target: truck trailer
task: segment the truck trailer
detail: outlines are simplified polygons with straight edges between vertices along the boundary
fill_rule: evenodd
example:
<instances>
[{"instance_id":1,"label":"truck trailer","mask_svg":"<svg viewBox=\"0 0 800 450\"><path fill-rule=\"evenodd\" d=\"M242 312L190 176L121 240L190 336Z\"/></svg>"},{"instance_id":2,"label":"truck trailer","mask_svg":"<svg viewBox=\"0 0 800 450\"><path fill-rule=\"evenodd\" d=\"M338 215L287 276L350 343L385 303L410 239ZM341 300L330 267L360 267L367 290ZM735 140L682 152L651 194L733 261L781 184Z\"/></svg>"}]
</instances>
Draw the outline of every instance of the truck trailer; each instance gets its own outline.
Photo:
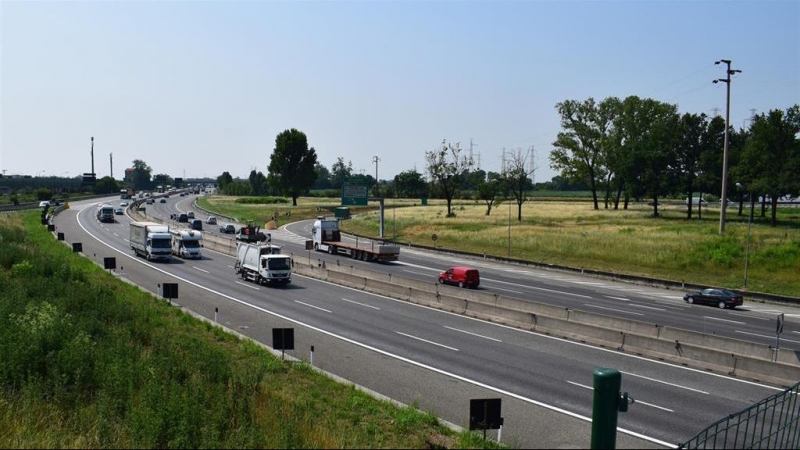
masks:
<instances>
[{"instance_id":1,"label":"truck trailer","mask_svg":"<svg viewBox=\"0 0 800 450\"><path fill-rule=\"evenodd\" d=\"M171 242L171 246L172 254L185 259L189 258L202 259L201 250L202 233L196 230L182 229L171 229L170 233L172 237Z\"/></svg>"},{"instance_id":2,"label":"truck trailer","mask_svg":"<svg viewBox=\"0 0 800 450\"><path fill-rule=\"evenodd\" d=\"M261 245L242 242L237 242L237 255L234 269L243 279L252 281L258 284L286 284L291 282L291 275L292 261L289 255L281 254L281 246L267 244Z\"/></svg>"},{"instance_id":3,"label":"truck trailer","mask_svg":"<svg viewBox=\"0 0 800 450\"><path fill-rule=\"evenodd\" d=\"M400 251L399 246L375 241L361 242L348 243L341 240L341 235L338 219L327 219L323 217L319 217L315 221L312 228L312 238L314 249L332 254L338 254L342 253L347 255L354 259L366 261L393 261L398 260Z\"/></svg>"},{"instance_id":4,"label":"truck trailer","mask_svg":"<svg viewBox=\"0 0 800 450\"><path fill-rule=\"evenodd\" d=\"M136 254L146 257L147 260L171 260L172 254L171 242L172 238L168 226L152 222L132 222L130 225L130 245Z\"/></svg>"}]
</instances>

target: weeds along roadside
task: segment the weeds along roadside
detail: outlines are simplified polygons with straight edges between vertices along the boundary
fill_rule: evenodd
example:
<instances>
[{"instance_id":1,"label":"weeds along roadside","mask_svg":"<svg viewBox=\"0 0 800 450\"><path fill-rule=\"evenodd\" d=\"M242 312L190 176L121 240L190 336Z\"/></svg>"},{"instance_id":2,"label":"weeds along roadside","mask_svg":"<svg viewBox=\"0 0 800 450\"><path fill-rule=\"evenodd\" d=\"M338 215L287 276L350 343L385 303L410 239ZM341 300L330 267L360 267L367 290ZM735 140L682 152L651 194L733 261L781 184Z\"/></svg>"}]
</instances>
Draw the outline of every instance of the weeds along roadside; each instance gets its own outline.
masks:
<instances>
[{"instance_id":1,"label":"weeds along roadside","mask_svg":"<svg viewBox=\"0 0 800 450\"><path fill-rule=\"evenodd\" d=\"M305 365L284 363L250 341L243 341L184 314L156 298L118 280L88 260L72 253L68 246L59 245L40 223L38 211L0 215L0 362L0 447L283 447L360 447L420 448L434 441L452 447L495 447L470 433L457 434L438 424L436 418L410 407L399 408L320 375Z\"/></svg>"}]
</instances>

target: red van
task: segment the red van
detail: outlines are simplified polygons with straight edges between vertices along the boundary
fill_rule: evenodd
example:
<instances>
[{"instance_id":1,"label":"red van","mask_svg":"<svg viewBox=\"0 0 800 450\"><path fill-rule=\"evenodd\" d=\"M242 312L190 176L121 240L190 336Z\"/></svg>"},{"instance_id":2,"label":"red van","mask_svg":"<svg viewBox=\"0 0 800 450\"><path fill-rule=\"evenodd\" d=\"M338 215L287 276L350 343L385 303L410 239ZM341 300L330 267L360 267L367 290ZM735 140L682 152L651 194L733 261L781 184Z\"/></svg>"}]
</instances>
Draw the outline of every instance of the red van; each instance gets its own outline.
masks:
<instances>
[{"instance_id":1,"label":"red van","mask_svg":"<svg viewBox=\"0 0 800 450\"><path fill-rule=\"evenodd\" d=\"M461 266L456 266L448 269L440 274L438 280L440 284L449 284L461 287L477 288L480 283L479 271L473 268Z\"/></svg>"}]
</instances>

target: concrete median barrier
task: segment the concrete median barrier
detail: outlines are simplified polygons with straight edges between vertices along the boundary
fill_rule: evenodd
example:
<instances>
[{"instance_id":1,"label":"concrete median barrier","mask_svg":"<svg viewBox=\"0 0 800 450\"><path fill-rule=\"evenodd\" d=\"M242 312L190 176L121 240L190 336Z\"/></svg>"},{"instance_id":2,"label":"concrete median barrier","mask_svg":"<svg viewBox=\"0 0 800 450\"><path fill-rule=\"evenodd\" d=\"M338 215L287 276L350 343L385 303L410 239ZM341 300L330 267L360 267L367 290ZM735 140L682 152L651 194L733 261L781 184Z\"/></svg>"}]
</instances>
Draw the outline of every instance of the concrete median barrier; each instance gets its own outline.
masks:
<instances>
[{"instance_id":1,"label":"concrete median barrier","mask_svg":"<svg viewBox=\"0 0 800 450\"><path fill-rule=\"evenodd\" d=\"M791 365L760 360L753 358L737 358L735 367L733 371L735 375L759 379L764 381L775 382L778 380L786 380L793 383L800 380L800 367Z\"/></svg>"},{"instance_id":2,"label":"concrete median barrier","mask_svg":"<svg viewBox=\"0 0 800 450\"><path fill-rule=\"evenodd\" d=\"M366 279L364 291L381 295L385 295L390 297L404 300L408 300L411 294L411 289L407 287L395 283L367 278Z\"/></svg>"},{"instance_id":3,"label":"concrete median barrier","mask_svg":"<svg viewBox=\"0 0 800 450\"><path fill-rule=\"evenodd\" d=\"M771 348L767 345L763 345L750 342L712 335L704 334L686 330L664 327L661 332L660 338L669 341L678 341L684 343L717 350L742 356L770 361L774 358L774 354Z\"/></svg>"},{"instance_id":4,"label":"concrete median barrier","mask_svg":"<svg viewBox=\"0 0 800 450\"><path fill-rule=\"evenodd\" d=\"M466 314L470 316L497 322L509 323L510 322L526 328L531 328L534 324L533 314L525 312L507 309L491 304L467 301Z\"/></svg>"},{"instance_id":5,"label":"concrete median barrier","mask_svg":"<svg viewBox=\"0 0 800 450\"><path fill-rule=\"evenodd\" d=\"M602 328L615 330L645 336L656 338L659 336L659 327L655 324L630 320L577 310L572 310L569 314L569 320L572 322L577 322Z\"/></svg>"},{"instance_id":6,"label":"concrete median barrier","mask_svg":"<svg viewBox=\"0 0 800 450\"><path fill-rule=\"evenodd\" d=\"M364 290L366 283L366 278L340 272L328 271L327 281L349 287L361 290Z\"/></svg>"},{"instance_id":7,"label":"concrete median barrier","mask_svg":"<svg viewBox=\"0 0 800 450\"><path fill-rule=\"evenodd\" d=\"M410 294L409 301L413 303L439 309L459 314L464 314L466 310L466 301L453 297L427 291L410 288Z\"/></svg>"},{"instance_id":8,"label":"concrete median barrier","mask_svg":"<svg viewBox=\"0 0 800 450\"><path fill-rule=\"evenodd\" d=\"M569 318L569 311L567 308L528 301L529 300L518 299L502 296L498 296L496 303L497 306L520 311L530 312L537 315L550 317L567 321Z\"/></svg>"}]
</instances>

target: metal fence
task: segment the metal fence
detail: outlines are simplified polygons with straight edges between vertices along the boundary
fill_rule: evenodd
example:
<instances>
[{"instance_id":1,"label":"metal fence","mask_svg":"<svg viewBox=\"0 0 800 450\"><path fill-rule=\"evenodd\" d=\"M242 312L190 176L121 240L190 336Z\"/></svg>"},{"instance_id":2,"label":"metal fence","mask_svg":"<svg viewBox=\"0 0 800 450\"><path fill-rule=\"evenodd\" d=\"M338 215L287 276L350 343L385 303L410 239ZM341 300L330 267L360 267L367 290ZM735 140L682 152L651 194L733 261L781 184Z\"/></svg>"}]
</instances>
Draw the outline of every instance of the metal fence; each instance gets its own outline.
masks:
<instances>
[{"instance_id":1,"label":"metal fence","mask_svg":"<svg viewBox=\"0 0 800 450\"><path fill-rule=\"evenodd\" d=\"M738 413L731 414L708 427L685 443L681 444L678 448L695 449L792 449L800 447L800 403L798 399L798 391L800 387L800 382L784 391L771 396Z\"/></svg>"}]
</instances>

